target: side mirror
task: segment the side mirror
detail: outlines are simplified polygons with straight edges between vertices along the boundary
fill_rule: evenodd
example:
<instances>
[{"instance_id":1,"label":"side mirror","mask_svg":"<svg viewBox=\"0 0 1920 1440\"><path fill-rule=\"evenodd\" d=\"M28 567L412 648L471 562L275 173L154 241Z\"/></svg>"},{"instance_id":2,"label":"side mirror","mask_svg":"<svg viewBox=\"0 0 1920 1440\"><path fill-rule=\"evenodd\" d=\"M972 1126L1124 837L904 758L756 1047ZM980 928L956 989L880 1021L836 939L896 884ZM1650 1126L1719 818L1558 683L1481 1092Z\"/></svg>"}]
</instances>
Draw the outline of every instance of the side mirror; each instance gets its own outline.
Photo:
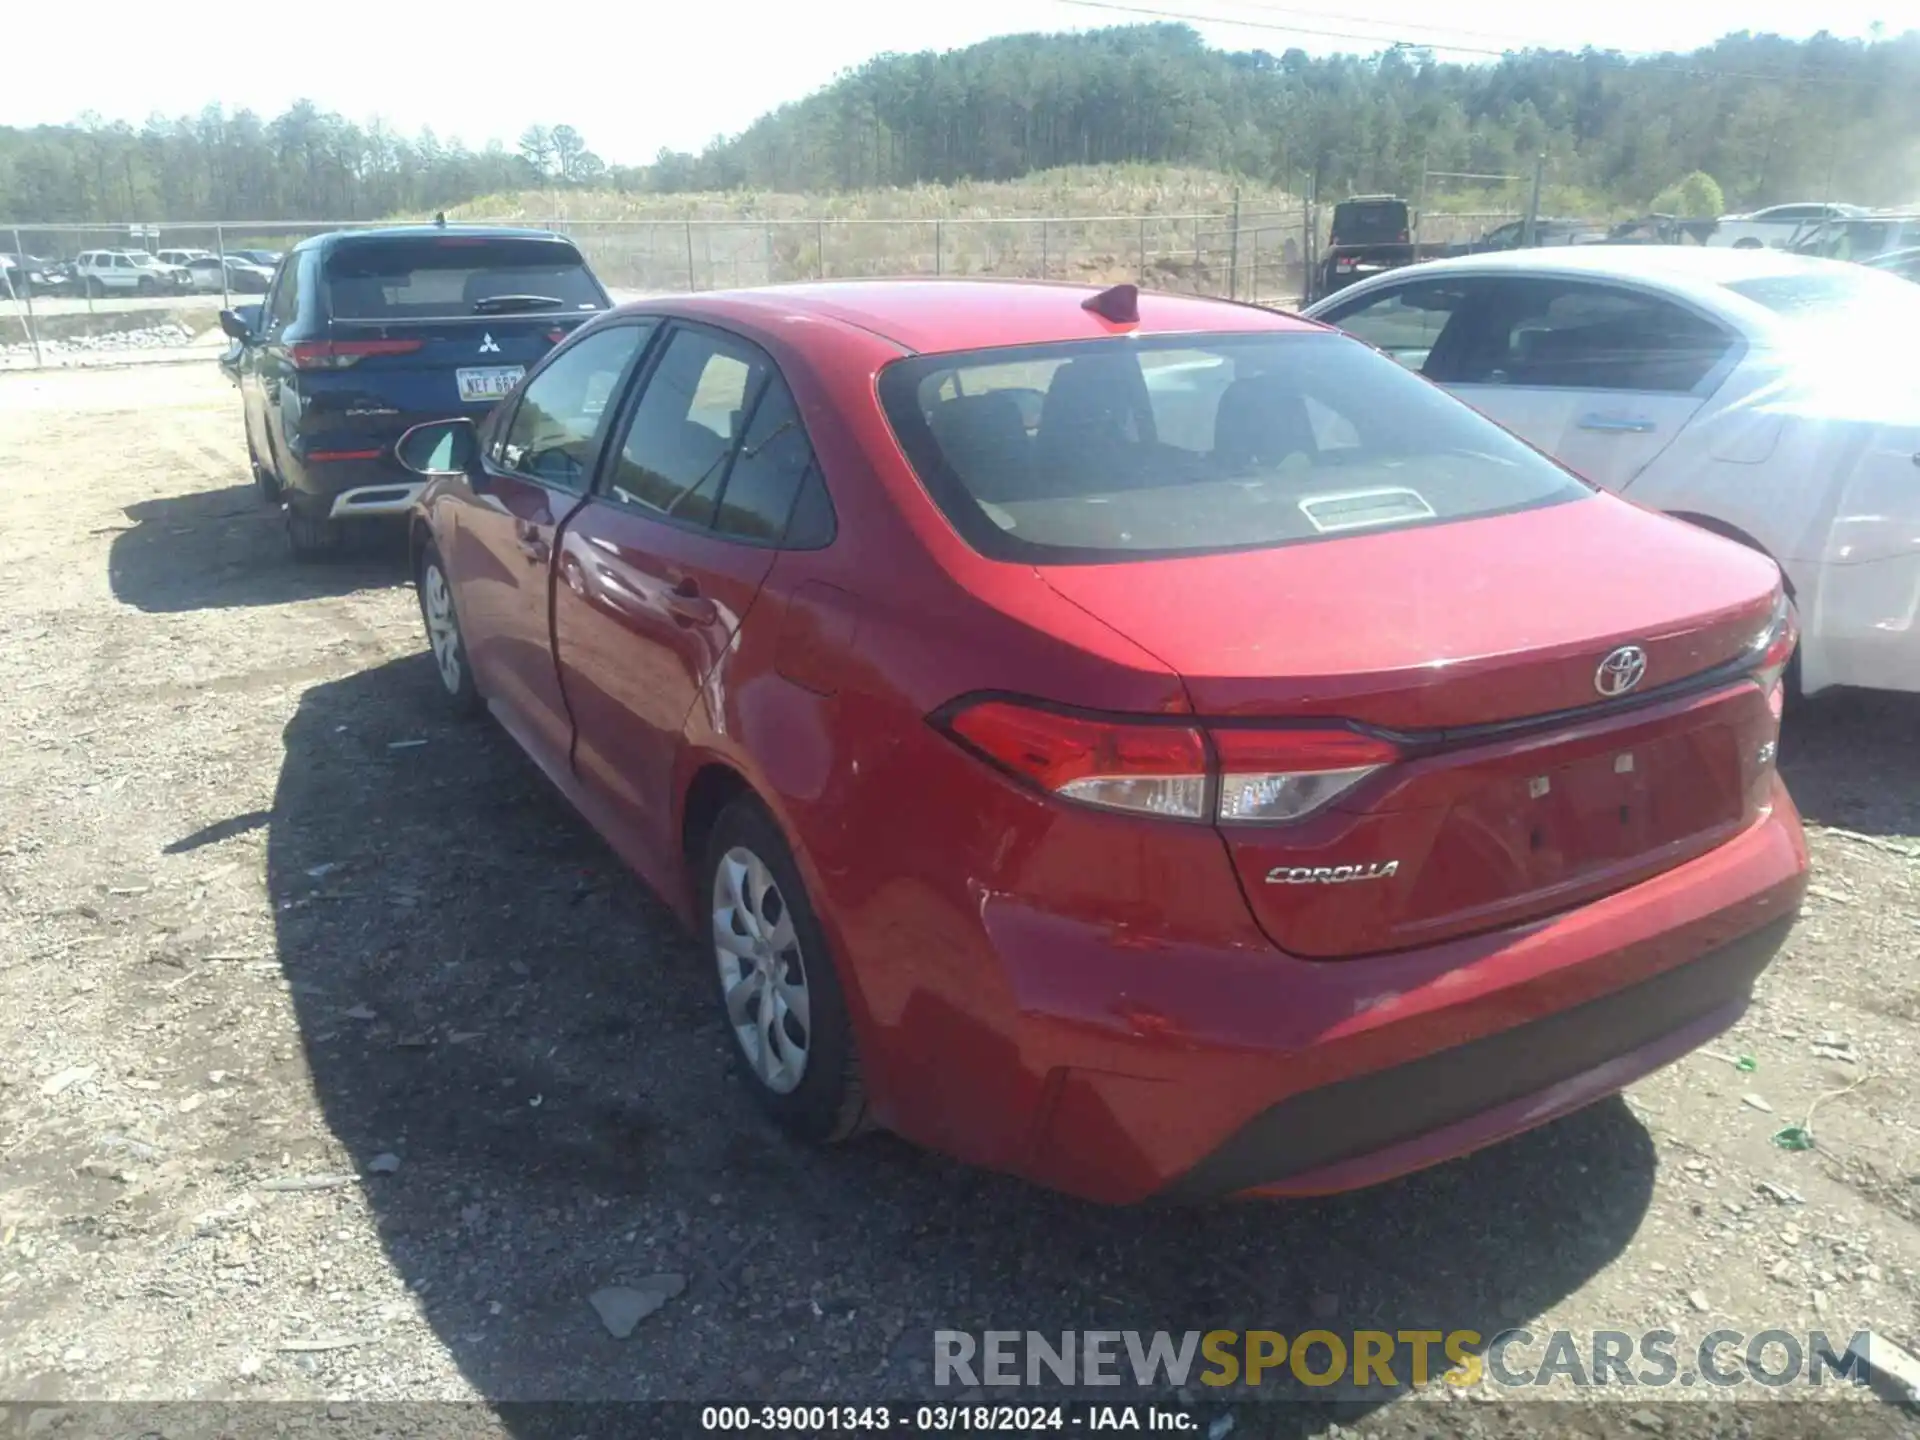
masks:
<instances>
[{"instance_id":1,"label":"side mirror","mask_svg":"<svg viewBox=\"0 0 1920 1440\"><path fill-rule=\"evenodd\" d=\"M478 452L477 435L473 421L466 417L419 424L404 432L396 443L395 456L402 467L418 475L429 478L446 475L472 475L477 469Z\"/></svg>"},{"instance_id":2,"label":"side mirror","mask_svg":"<svg viewBox=\"0 0 1920 1440\"><path fill-rule=\"evenodd\" d=\"M222 331L232 339L244 345L254 343L254 329L242 315L235 310L227 309L219 312L219 323Z\"/></svg>"}]
</instances>

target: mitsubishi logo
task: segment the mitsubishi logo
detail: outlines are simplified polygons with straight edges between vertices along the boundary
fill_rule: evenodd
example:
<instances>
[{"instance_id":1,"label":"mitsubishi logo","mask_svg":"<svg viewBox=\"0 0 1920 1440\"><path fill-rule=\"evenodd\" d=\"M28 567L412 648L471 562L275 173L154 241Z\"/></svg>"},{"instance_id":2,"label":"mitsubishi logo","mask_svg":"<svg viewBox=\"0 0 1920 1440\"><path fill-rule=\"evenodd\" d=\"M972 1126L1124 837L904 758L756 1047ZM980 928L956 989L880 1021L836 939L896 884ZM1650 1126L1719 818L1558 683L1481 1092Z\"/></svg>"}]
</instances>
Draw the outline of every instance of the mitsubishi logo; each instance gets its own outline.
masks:
<instances>
[{"instance_id":1,"label":"mitsubishi logo","mask_svg":"<svg viewBox=\"0 0 1920 1440\"><path fill-rule=\"evenodd\" d=\"M493 339L489 333L483 333L483 337L479 347L479 353L483 354L494 353L500 353L500 347Z\"/></svg>"},{"instance_id":2,"label":"mitsubishi logo","mask_svg":"<svg viewBox=\"0 0 1920 1440\"><path fill-rule=\"evenodd\" d=\"M1604 697L1618 697L1634 689L1644 676L1647 665L1647 657L1643 649L1636 645L1625 645L1611 652L1602 660L1595 673L1594 684L1597 692Z\"/></svg>"}]
</instances>

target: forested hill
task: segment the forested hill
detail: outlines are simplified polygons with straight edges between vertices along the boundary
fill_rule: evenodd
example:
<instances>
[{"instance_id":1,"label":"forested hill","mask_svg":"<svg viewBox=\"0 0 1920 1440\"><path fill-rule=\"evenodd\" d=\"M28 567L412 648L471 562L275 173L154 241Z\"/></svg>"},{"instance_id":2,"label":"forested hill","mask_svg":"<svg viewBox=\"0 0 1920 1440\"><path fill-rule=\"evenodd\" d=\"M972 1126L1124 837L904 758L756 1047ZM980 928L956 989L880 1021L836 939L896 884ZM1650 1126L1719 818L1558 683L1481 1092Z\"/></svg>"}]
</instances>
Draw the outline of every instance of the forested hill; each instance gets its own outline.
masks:
<instances>
[{"instance_id":1,"label":"forested hill","mask_svg":"<svg viewBox=\"0 0 1920 1440\"><path fill-rule=\"evenodd\" d=\"M949 53L882 56L696 155L662 152L651 166L607 168L570 126L532 127L513 149L496 142L481 150L352 122L302 101L274 120L220 111L142 126L96 123L0 130L0 221L366 218L447 208L472 197L525 188L814 192L1016 177L1064 166L1133 161L1219 171L1296 192L1419 191L1423 170L1530 175L1536 154L1547 155L1551 209L1639 208L1691 171L1714 176L1728 204L1827 197L1890 205L1920 201L1920 31L1872 42L1737 35L1690 54L1629 58L1614 54L1522 52L1478 64L1441 64L1419 50L1395 49L1367 59L1212 50L1187 26L1153 24L1074 34L1008 36ZM1450 181L1429 187L1429 204L1445 205Z\"/></svg>"},{"instance_id":2,"label":"forested hill","mask_svg":"<svg viewBox=\"0 0 1920 1440\"><path fill-rule=\"evenodd\" d=\"M1646 204L1659 190L1696 169L1715 176L1731 203L1826 194L1888 204L1920 199L1920 31L1875 43L1735 35L1694 53L1630 59L1608 53L1520 53L1480 65L1440 64L1418 51L1395 50L1370 58L1218 52L1185 26L1157 25L1069 35L1014 35L945 54L885 55L696 156L662 155L652 170L658 188L816 190L1011 176L1062 165L1124 161L1172 162L1235 172L1295 188L1311 174L1323 195L1362 191L1415 192L1424 167L1437 171L1530 175L1535 154L1546 153L1553 182L1615 205Z\"/></svg>"}]
</instances>

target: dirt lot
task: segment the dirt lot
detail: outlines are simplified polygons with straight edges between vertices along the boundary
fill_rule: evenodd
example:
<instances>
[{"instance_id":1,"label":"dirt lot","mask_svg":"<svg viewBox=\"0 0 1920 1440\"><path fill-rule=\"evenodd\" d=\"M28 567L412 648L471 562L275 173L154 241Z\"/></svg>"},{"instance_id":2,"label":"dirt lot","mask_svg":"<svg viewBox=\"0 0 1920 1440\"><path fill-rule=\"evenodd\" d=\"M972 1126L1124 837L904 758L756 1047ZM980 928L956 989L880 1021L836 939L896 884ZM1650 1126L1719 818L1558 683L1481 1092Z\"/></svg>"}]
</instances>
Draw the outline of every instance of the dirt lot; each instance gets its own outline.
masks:
<instances>
[{"instance_id":1,"label":"dirt lot","mask_svg":"<svg viewBox=\"0 0 1920 1440\"><path fill-rule=\"evenodd\" d=\"M0 1397L19 1399L864 1399L925 1393L933 1328L1466 1328L1880 1331L1920 1350L1920 703L1851 695L1808 707L1790 734L1786 763L1820 867L1804 919L1737 1032L1629 1093L1517 1142L1357 1197L1188 1211L1091 1209L876 1138L821 1156L773 1136L734 1079L705 961L495 728L443 720L400 557L380 544L336 566L300 570L282 560L276 519L248 489L234 392L209 365L0 378L0 505L10 562L0 575ZM1493 1406L1401 1402L1343 1418L1362 1433L1482 1433ZM587 1303L599 1286L681 1274L687 1289L621 1342ZM1793 1153L1768 1137L1811 1116L1817 1149ZM1320 1429L1327 1416L1288 1406L1285 1427ZM1853 1427L1913 1422L1851 1406ZM1641 1410L1623 1434L1681 1427Z\"/></svg>"}]
</instances>

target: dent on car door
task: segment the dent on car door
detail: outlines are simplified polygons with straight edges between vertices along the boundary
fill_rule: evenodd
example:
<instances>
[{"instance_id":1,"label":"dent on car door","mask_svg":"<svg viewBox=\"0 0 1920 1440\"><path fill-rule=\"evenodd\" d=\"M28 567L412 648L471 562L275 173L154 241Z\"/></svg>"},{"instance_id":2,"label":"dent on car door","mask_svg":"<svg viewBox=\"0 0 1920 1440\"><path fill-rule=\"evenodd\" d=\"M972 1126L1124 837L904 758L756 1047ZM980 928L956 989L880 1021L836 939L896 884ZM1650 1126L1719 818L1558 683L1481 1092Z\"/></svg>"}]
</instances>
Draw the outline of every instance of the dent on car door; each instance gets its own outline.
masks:
<instances>
[{"instance_id":1,"label":"dent on car door","mask_svg":"<svg viewBox=\"0 0 1920 1440\"><path fill-rule=\"evenodd\" d=\"M562 680L575 723L574 767L581 788L623 852L650 879L663 884L672 872L672 785L684 724L704 688L726 689L729 658L770 568L813 459L786 386L768 356L734 336L702 327L676 327L657 353L630 416L611 445L594 493L561 531L553 629Z\"/></svg>"},{"instance_id":2,"label":"dent on car door","mask_svg":"<svg viewBox=\"0 0 1920 1440\"><path fill-rule=\"evenodd\" d=\"M1623 491L1669 446L1699 409L1735 344L1733 336L1690 308L1649 292L1577 280L1530 278L1494 281L1479 295L1463 344L1436 378L1475 407L1602 487Z\"/></svg>"}]
</instances>

